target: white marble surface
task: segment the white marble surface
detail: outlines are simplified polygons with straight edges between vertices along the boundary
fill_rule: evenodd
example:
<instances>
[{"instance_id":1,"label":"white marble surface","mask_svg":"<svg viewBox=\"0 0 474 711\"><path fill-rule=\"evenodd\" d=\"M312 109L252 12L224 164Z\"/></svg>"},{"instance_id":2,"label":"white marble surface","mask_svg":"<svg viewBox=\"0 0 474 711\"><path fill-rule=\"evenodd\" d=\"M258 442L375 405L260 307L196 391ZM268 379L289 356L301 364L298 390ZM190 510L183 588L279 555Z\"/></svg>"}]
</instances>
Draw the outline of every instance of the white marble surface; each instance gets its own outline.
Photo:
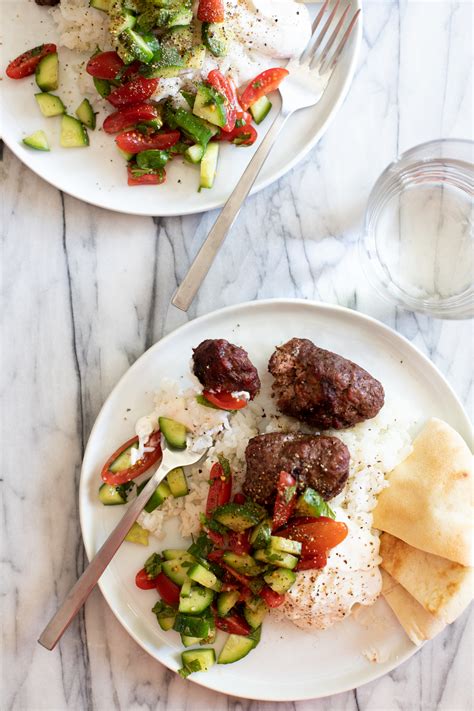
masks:
<instances>
[{"instance_id":1,"label":"white marble surface","mask_svg":"<svg viewBox=\"0 0 474 711\"><path fill-rule=\"evenodd\" d=\"M78 520L77 491L82 451L99 408L120 376L146 348L187 319L223 305L272 296L296 296L342 304L375 316L404 334L435 362L467 406L472 407L472 328L468 322L444 322L395 310L380 301L365 285L359 271L356 245L368 192L377 175L398 152L418 143L440 137L469 137L472 124L472 1L381 1L365 3L364 36L359 66L349 96L325 137L300 166L276 184L249 200L190 313L186 316L169 305L170 298L216 214L175 219L154 219L116 215L78 202L41 181L5 149L3 159L2 310L2 412L3 434L2 520L2 710L209 710L270 709L270 704L227 698L182 680L146 655L121 628L97 590L56 651L50 654L36 644L38 633L83 568L84 558ZM329 699L279 705L280 709L347 711L429 710L466 711L472 707L472 616L468 613L397 670L373 683Z\"/></svg>"}]
</instances>

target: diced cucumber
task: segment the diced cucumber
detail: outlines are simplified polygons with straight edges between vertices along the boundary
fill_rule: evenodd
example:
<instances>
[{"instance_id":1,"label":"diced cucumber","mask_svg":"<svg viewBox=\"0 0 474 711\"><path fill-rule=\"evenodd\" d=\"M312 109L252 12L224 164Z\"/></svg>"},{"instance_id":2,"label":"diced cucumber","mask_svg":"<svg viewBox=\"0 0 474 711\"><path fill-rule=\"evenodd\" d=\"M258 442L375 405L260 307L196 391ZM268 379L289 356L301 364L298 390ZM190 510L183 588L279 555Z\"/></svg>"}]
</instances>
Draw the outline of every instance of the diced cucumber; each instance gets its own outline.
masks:
<instances>
[{"instance_id":1,"label":"diced cucumber","mask_svg":"<svg viewBox=\"0 0 474 711\"><path fill-rule=\"evenodd\" d=\"M296 555L301 555L302 546L301 542L285 538L278 536L271 536L270 541L269 547L272 551L279 552L283 552L290 553Z\"/></svg>"},{"instance_id":2,"label":"diced cucumber","mask_svg":"<svg viewBox=\"0 0 474 711\"><path fill-rule=\"evenodd\" d=\"M136 23L136 16L131 12L121 7L117 11L116 9L119 3L113 1L109 10L110 18L109 31L112 35L117 37L127 30L133 28Z\"/></svg>"},{"instance_id":3,"label":"diced cucumber","mask_svg":"<svg viewBox=\"0 0 474 711\"><path fill-rule=\"evenodd\" d=\"M188 577L182 584L181 588L180 595L183 598L189 598L191 593L192 586L192 582Z\"/></svg>"},{"instance_id":4,"label":"diced cucumber","mask_svg":"<svg viewBox=\"0 0 474 711\"><path fill-rule=\"evenodd\" d=\"M232 502L216 508L213 514L213 518L225 526L233 531L242 532L247 529L258 524L262 519L266 517L267 513L265 508L251 501L248 501L243 504L239 504ZM210 144L210 147L218 144Z\"/></svg>"},{"instance_id":5,"label":"diced cucumber","mask_svg":"<svg viewBox=\"0 0 474 711\"><path fill-rule=\"evenodd\" d=\"M258 597L254 597L245 604L244 611L244 616L249 625L254 629L257 629L262 624L263 620L268 612L268 607L262 599Z\"/></svg>"},{"instance_id":6,"label":"diced cucumber","mask_svg":"<svg viewBox=\"0 0 474 711\"><path fill-rule=\"evenodd\" d=\"M174 624L177 613L176 609L166 604L161 600L159 600L152 609L152 611L156 616L159 624L161 628L165 631L172 629Z\"/></svg>"},{"instance_id":7,"label":"diced cucumber","mask_svg":"<svg viewBox=\"0 0 474 711\"><path fill-rule=\"evenodd\" d=\"M206 55L206 49L204 45L198 45L186 51L183 55L184 66L188 69L199 69L203 66Z\"/></svg>"},{"instance_id":8,"label":"diced cucumber","mask_svg":"<svg viewBox=\"0 0 474 711\"><path fill-rule=\"evenodd\" d=\"M162 563L162 569L165 574L175 583L180 586L181 586L189 579L187 573L187 569L182 565L183 559L176 559L174 560L167 560Z\"/></svg>"},{"instance_id":9,"label":"diced cucumber","mask_svg":"<svg viewBox=\"0 0 474 711\"><path fill-rule=\"evenodd\" d=\"M119 39L122 45L139 61L148 64L153 59L154 53L152 48L141 35L129 27L120 34Z\"/></svg>"},{"instance_id":10,"label":"diced cucumber","mask_svg":"<svg viewBox=\"0 0 474 711\"><path fill-rule=\"evenodd\" d=\"M331 508L319 493L312 488L308 487L299 497L296 503L296 510L300 515L317 517L324 516L335 519L335 514Z\"/></svg>"},{"instance_id":11,"label":"diced cucumber","mask_svg":"<svg viewBox=\"0 0 474 711\"><path fill-rule=\"evenodd\" d=\"M213 648L201 648L203 649L187 650L181 653L182 666L183 665L179 672L181 676L186 677L193 672L204 671L208 671L214 664L216 660L215 652Z\"/></svg>"},{"instance_id":12,"label":"diced cucumber","mask_svg":"<svg viewBox=\"0 0 474 711\"><path fill-rule=\"evenodd\" d=\"M202 40L204 44L215 57L226 56L228 49L228 38L225 23L213 23L203 22L201 30L202 36Z\"/></svg>"},{"instance_id":13,"label":"diced cucumber","mask_svg":"<svg viewBox=\"0 0 474 711\"><path fill-rule=\"evenodd\" d=\"M38 130L32 134L22 139L22 142L29 147L36 150L45 151L49 151L50 149L47 137L43 130Z\"/></svg>"},{"instance_id":14,"label":"diced cucumber","mask_svg":"<svg viewBox=\"0 0 474 711\"><path fill-rule=\"evenodd\" d=\"M254 555L255 559L259 561L268 563L274 566L282 568L294 569L298 563L298 558L290 553L278 552L267 548L266 550L258 549Z\"/></svg>"},{"instance_id":15,"label":"diced cucumber","mask_svg":"<svg viewBox=\"0 0 474 711\"><path fill-rule=\"evenodd\" d=\"M58 96L45 92L35 93L35 98L42 114L46 117L51 117L65 113L66 109L62 101Z\"/></svg>"},{"instance_id":16,"label":"diced cucumber","mask_svg":"<svg viewBox=\"0 0 474 711\"><path fill-rule=\"evenodd\" d=\"M190 163L195 164L199 164L204 154L204 148L201 144L196 144L190 147L185 151L184 158Z\"/></svg>"},{"instance_id":17,"label":"diced cucumber","mask_svg":"<svg viewBox=\"0 0 474 711\"><path fill-rule=\"evenodd\" d=\"M60 145L65 148L82 147L89 145L89 140L86 128L83 125L79 120L65 113L62 117L61 124Z\"/></svg>"},{"instance_id":18,"label":"diced cucumber","mask_svg":"<svg viewBox=\"0 0 474 711\"><path fill-rule=\"evenodd\" d=\"M176 49L181 55L193 48L194 44L194 35L192 25L180 26L173 27L164 34L161 38L161 46L164 47Z\"/></svg>"},{"instance_id":19,"label":"diced cucumber","mask_svg":"<svg viewBox=\"0 0 474 711\"><path fill-rule=\"evenodd\" d=\"M238 572L251 577L255 576L262 572L262 567L256 563L254 559L249 555L245 554L241 555L229 551L225 551L222 557L223 562L224 562Z\"/></svg>"},{"instance_id":20,"label":"diced cucumber","mask_svg":"<svg viewBox=\"0 0 474 711\"><path fill-rule=\"evenodd\" d=\"M187 26L193 21L193 13L191 8L190 8L184 6L176 9L169 8L164 8L158 11L156 17L156 25L165 28L170 28L180 26Z\"/></svg>"},{"instance_id":21,"label":"diced cucumber","mask_svg":"<svg viewBox=\"0 0 474 711\"><path fill-rule=\"evenodd\" d=\"M93 130L95 129L96 125L96 114L87 98L84 98L80 105L77 108L75 112L77 117L84 125Z\"/></svg>"},{"instance_id":22,"label":"diced cucumber","mask_svg":"<svg viewBox=\"0 0 474 711\"><path fill-rule=\"evenodd\" d=\"M162 630L167 631L169 631L173 629L174 624L175 620L175 616L173 617L160 617L158 618L158 622Z\"/></svg>"},{"instance_id":23,"label":"diced cucumber","mask_svg":"<svg viewBox=\"0 0 474 711\"><path fill-rule=\"evenodd\" d=\"M204 84L199 84L193 108L193 114L211 123L220 127L225 126L227 119L227 114L225 106L225 97L221 94L211 87Z\"/></svg>"},{"instance_id":24,"label":"diced cucumber","mask_svg":"<svg viewBox=\"0 0 474 711\"><path fill-rule=\"evenodd\" d=\"M218 129L208 124L201 119L195 116L191 113L182 108L178 108L175 110L170 109L167 103L167 111L165 108L165 120L171 128L180 128L183 132L187 136L197 143L205 147L213 136L217 133Z\"/></svg>"},{"instance_id":25,"label":"diced cucumber","mask_svg":"<svg viewBox=\"0 0 474 711\"><path fill-rule=\"evenodd\" d=\"M181 90L181 94L191 109L193 108L196 94L194 92L184 91L186 90ZM200 395L196 396L196 400L197 400L199 396Z\"/></svg>"},{"instance_id":26,"label":"diced cucumber","mask_svg":"<svg viewBox=\"0 0 474 711\"><path fill-rule=\"evenodd\" d=\"M134 158L135 154L134 154L124 151L121 149L117 147L117 149L120 154L124 159L124 160L128 162L129 161L133 158Z\"/></svg>"},{"instance_id":27,"label":"diced cucumber","mask_svg":"<svg viewBox=\"0 0 474 711\"><path fill-rule=\"evenodd\" d=\"M193 637L181 634L181 641L184 647L188 647L199 644L201 642L201 638L197 637Z\"/></svg>"},{"instance_id":28,"label":"diced cucumber","mask_svg":"<svg viewBox=\"0 0 474 711\"><path fill-rule=\"evenodd\" d=\"M99 498L103 505L124 505L127 501L127 489L124 485L116 486L105 483L99 487Z\"/></svg>"},{"instance_id":29,"label":"diced cucumber","mask_svg":"<svg viewBox=\"0 0 474 711\"><path fill-rule=\"evenodd\" d=\"M168 417L159 417L159 428L169 446L176 449L182 450L186 448L186 441L187 431L186 426Z\"/></svg>"},{"instance_id":30,"label":"diced cucumber","mask_svg":"<svg viewBox=\"0 0 474 711\"><path fill-rule=\"evenodd\" d=\"M153 494L152 494L144 508L147 513L151 513L167 499L172 494L166 481L162 481L155 490ZM137 495L139 495L150 479L148 479L138 486L137 491Z\"/></svg>"},{"instance_id":31,"label":"diced cucumber","mask_svg":"<svg viewBox=\"0 0 474 711\"><path fill-rule=\"evenodd\" d=\"M257 125L263 121L270 111L273 105L265 95L249 106L249 110L254 120Z\"/></svg>"},{"instance_id":32,"label":"diced cucumber","mask_svg":"<svg viewBox=\"0 0 474 711\"><path fill-rule=\"evenodd\" d=\"M225 617L230 611L238 601L240 597L240 592L237 590L231 590L229 591L221 592L217 599L217 609L219 617Z\"/></svg>"},{"instance_id":33,"label":"diced cucumber","mask_svg":"<svg viewBox=\"0 0 474 711\"><path fill-rule=\"evenodd\" d=\"M37 86L43 91L49 92L58 88L59 78L59 62L57 53L53 52L43 57L37 65L35 75Z\"/></svg>"},{"instance_id":34,"label":"diced cucumber","mask_svg":"<svg viewBox=\"0 0 474 711\"><path fill-rule=\"evenodd\" d=\"M217 633L215 626L210 631L209 635L206 637L200 640L199 644L201 645L208 644L212 644L216 641Z\"/></svg>"},{"instance_id":35,"label":"diced cucumber","mask_svg":"<svg viewBox=\"0 0 474 711\"><path fill-rule=\"evenodd\" d=\"M149 531L144 529L136 521L130 529L126 536L124 540L134 543L142 545L147 546L149 541Z\"/></svg>"},{"instance_id":36,"label":"diced cucumber","mask_svg":"<svg viewBox=\"0 0 474 711\"><path fill-rule=\"evenodd\" d=\"M187 550L183 549L165 549L162 553L166 560L170 560L179 559L189 561L193 563L196 561L191 554Z\"/></svg>"},{"instance_id":37,"label":"diced cucumber","mask_svg":"<svg viewBox=\"0 0 474 711\"><path fill-rule=\"evenodd\" d=\"M198 615L209 607L214 597L214 592L208 588L205 588L198 585L192 587L188 596L180 595L179 612L182 613L192 615ZM202 635L194 635L198 637Z\"/></svg>"},{"instance_id":38,"label":"diced cucumber","mask_svg":"<svg viewBox=\"0 0 474 711\"><path fill-rule=\"evenodd\" d=\"M210 190L213 186L217 170L217 164L219 152L219 147L218 143L209 143L204 153L200 166L200 184L199 189L205 188Z\"/></svg>"},{"instance_id":39,"label":"diced cucumber","mask_svg":"<svg viewBox=\"0 0 474 711\"><path fill-rule=\"evenodd\" d=\"M280 594L285 594L292 586L296 579L296 575L292 570L280 568L264 575L264 579L271 589Z\"/></svg>"},{"instance_id":40,"label":"diced cucumber","mask_svg":"<svg viewBox=\"0 0 474 711\"><path fill-rule=\"evenodd\" d=\"M89 6L107 13L109 12L110 4L110 0L90 0L89 5Z\"/></svg>"},{"instance_id":41,"label":"diced cucumber","mask_svg":"<svg viewBox=\"0 0 474 711\"><path fill-rule=\"evenodd\" d=\"M167 476L167 481L173 497L177 498L188 495L189 491L185 474L183 468L177 467L169 472Z\"/></svg>"},{"instance_id":42,"label":"diced cucumber","mask_svg":"<svg viewBox=\"0 0 474 711\"><path fill-rule=\"evenodd\" d=\"M112 463L109 467L108 470L114 473L120 472L125 470L131 467L131 451L133 448L138 449L138 446L135 442L122 452Z\"/></svg>"},{"instance_id":43,"label":"diced cucumber","mask_svg":"<svg viewBox=\"0 0 474 711\"><path fill-rule=\"evenodd\" d=\"M272 529L272 519L266 518L257 525L252 532L250 538L250 543L254 549L262 548L266 548L270 542L271 535Z\"/></svg>"},{"instance_id":44,"label":"diced cucumber","mask_svg":"<svg viewBox=\"0 0 474 711\"><path fill-rule=\"evenodd\" d=\"M218 592L222 589L222 583L217 578L215 574L200 564L198 562L189 568L188 573L189 578L203 586Z\"/></svg>"},{"instance_id":45,"label":"diced cucumber","mask_svg":"<svg viewBox=\"0 0 474 711\"><path fill-rule=\"evenodd\" d=\"M187 614L177 613L173 627L175 631L188 636L203 638L208 636L213 626L213 622L212 617L196 616Z\"/></svg>"},{"instance_id":46,"label":"diced cucumber","mask_svg":"<svg viewBox=\"0 0 474 711\"><path fill-rule=\"evenodd\" d=\"M258 642L251 635L247 636L238 635L234 634L230 634L218 658L218 664L227 664L235 662L243 658L253 649L257 646Z\"/></svg>"},{"instance_id":47,"label":"diced cucumber","mask_svg":"<svg viewBox=\"0 0 474 711\"><path fill-rule=\"evenodd\" d=\"M102 98L106 98L110 94L112 89L110 81L94 77L93 76L93 82L96 89L98 93Z\"/></svg>"}]
</instances>

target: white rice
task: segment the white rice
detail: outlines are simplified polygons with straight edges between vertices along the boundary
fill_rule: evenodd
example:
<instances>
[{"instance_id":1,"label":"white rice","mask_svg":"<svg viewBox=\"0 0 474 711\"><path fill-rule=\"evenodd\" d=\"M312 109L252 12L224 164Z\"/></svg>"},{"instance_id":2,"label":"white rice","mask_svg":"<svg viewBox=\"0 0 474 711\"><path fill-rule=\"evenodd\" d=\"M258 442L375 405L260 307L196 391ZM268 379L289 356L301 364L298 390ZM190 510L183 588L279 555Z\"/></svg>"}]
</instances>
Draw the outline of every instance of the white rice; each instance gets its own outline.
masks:
<instances>
[{"instance_id":1,"label":"white rice","mask_svg":"<svg viewBox=\"0 0 474 711\"><path fill-rule=\"evenodd\" d=\"M62 0L57 6L51 9L52 17L58 28L60 45L79 52L93 51L99 46L102 50L111 49L110 36L108 30L108 14L90 7L86 0Z\"/></svg>"}]
</instances>

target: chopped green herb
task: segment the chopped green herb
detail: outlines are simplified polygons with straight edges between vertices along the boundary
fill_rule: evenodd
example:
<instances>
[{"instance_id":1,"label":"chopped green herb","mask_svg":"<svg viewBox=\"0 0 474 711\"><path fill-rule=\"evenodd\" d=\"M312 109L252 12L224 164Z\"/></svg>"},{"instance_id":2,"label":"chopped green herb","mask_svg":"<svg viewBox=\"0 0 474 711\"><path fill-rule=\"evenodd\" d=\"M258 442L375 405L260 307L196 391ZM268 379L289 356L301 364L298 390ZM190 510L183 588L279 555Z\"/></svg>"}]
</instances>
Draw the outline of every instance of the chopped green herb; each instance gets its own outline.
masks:
<instances>
[{"instance_id":1,"label":"chopped green herb","mask_svg":"<svg viewBox=\"0 0 474 711\"><path fill-rule=\"evenodd\" d=\"M145 561L144 568L149 578L154 578L158 576L161 571L162 558L158 553L154 553Z\"/></svg>"}]
</instances>

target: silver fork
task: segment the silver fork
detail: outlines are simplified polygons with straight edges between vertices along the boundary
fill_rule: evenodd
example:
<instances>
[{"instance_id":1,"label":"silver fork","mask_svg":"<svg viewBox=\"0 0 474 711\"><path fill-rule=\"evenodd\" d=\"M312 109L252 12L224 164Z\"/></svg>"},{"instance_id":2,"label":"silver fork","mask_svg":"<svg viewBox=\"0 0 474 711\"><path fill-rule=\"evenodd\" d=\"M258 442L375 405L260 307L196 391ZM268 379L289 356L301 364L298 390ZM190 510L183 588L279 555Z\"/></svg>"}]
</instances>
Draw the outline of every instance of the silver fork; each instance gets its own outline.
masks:
<instances>
[{"instance_id":1,"label":"silver fork","mask_svg":"<svg viewBox=\"0 0 474 711\"><path fill-rule=\"evenodd\" d=\"M336 0L334 6L330 8L331 0L325 0L312 26L312 35L307 46L299 58L290 61L287 67L290 73L280 86L281 102L281 110L272 124L233 192L227 201L194 260L187 274L172 299L172 304L182 310L187 311L208 272L217 253L234 222L285 122L295 111L315 105L321 98L359 16L360 9L356 10L348 20L351 5L349 1L338 18L338 12L341 0Z\"/></svg>"},{"instance_id":2,"label":"silver fork","mask_svg":"<svg viewBox=\"0 0 474 711\"><path fill-rule=\"evenodd\" d=\"M148 500L164 477L174 468L188 466L194 464L204 457L206 452L195 453L187 449L183 451L175 451L170 449L162 442L163 455L159 466L139 495L128 508L125 514L86 568L40 636L38 642L48 650L52 650L87 599L89 595L120 546L128 532L145 506Z\"/></svg>"}]
</instances>

